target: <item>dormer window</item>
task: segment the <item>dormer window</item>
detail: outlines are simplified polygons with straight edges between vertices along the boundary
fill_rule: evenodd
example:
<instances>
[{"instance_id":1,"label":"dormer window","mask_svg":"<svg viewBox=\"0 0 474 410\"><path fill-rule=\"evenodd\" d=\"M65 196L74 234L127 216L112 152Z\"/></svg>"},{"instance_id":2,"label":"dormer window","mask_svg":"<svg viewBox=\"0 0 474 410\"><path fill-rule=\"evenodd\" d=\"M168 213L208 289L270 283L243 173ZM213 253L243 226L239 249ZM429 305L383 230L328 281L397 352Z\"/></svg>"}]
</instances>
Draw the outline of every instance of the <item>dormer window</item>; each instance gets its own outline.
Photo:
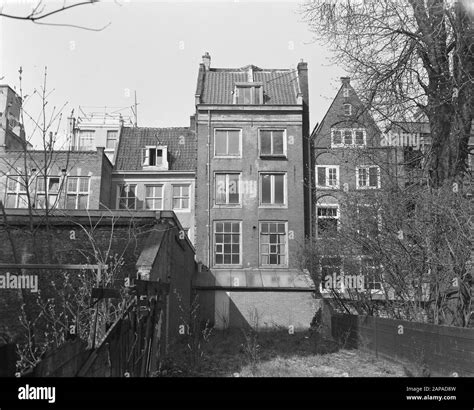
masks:
<instances>
[{"instance_id":1,"label":"dormer window","mask_svg":"<svg viewBox=\"0 0 474 410\"><path fill-rule=\"evenodd\" d=\"M159 168L168 169L167 152L167 147L163 146L148 146L143 149L142 158L142 167L154 167Z\"/></svg>"},{"instance_id":2,"label":"dormer window","mask_svg":"<svg viewBox=\"0 0 474 410\"><path fill-rule=\"evenodd\" d=\"M248 83L237 83L235 87L234 94L234 103L241 105L257 105L263 103L263 87L261 83L250 82Z\"/></svg>"}]
</instances>

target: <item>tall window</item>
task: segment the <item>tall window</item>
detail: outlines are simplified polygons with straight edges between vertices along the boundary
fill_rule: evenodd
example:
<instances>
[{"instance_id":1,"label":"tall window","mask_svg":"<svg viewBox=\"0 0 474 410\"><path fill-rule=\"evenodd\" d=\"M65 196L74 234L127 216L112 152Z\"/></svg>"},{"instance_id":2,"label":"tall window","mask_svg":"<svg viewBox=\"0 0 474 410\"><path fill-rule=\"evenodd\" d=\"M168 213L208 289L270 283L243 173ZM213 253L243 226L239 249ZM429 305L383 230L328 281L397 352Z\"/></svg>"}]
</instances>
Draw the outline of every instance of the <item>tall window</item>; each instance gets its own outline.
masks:
<instances>
[{"instance_id":1,"label":"tall window","mask_svg":"<svg viewBox=\"0 0 474 410\"><path fill-rule=\"evenodd\" d=\"M237 85L235 91L235 103L238 104L247 105L251 104L253 105L258 104L262 104L262 89L261 85Z\"/></svg>"},{"instance_id":2,"label":"tall window","mask_svg":"<svg viewBox=\"0 0 474 410\"><path fill-rule=\"evenodd\" d=\"M316 166L317 180L317 188L339 188L339 166L325 165L323 166L321 165Z\"/></svg>"},{"instance_id":3,"label":"tall window","mask_svg":"<svg viewBox=\"0 0 474 410\"><path fill-rule=\"evenodd\" d=\"M344 111L344 115L347 116L351 116L352 114L352 105L350 104L344 104L343 107Z\"/></svg>"},{"instance_id":4,"label":"tall window","mask_svg":"<svg viewBox=\"0 0 474 410\"><path fill-rule=\"evenodd\" d=\"M287 266L287 242L286 223L278 222L260 222L260 257L261 265L283 266Z\"/></svg>"},{"instance_id":5,"label":"tall window","mask_svg":"<svg viewBox=\"0 0 474 410\"><path fill-rule=\"evenodd\" d=\"M156 210L163 210L163 185L145 185L145 209Z\"/></svg>"},{"instance_id":6,"label":"tall window","mask_svg":"<svg viewBox=\"0 0 474 410\"><path fill-rule=\"evenodd\" d=\"M88 209L89 191L90 177L68 177L67 182L66 205L67 209Z\"/></svg>"},{"instance_id":7,"label":"tall window","mask_svg":"<svg viewBox=\"0 0 474 410\"><path fill-rule=\"evenodd\" d=\"M136 200L137 202L136 193L136 185L128 184L118 185L118 209L125 209L136 210Z\"/></svg>"},{"instance_id":8,"label":"tall window","mask_svg":"<svg viewBox=\"0 0 474 410\"><path fill-rule=\"evenodd\" d=\"M343 97L347 98L348 96L349 98L349 88L345 87L343 89Z\"/></svg>"},{"instance_id":9,"label":"tall window","mask_svg":"<svg viewBox=\"0 0 474 410\"><path fill-rule=\"evenodd\" d=\"M241 153L241 130L215 130L215 156L228 157L240 157Z\"/></svg>"},{"instance_id":10,"label":"tall window","mask_svg":"<svg viewBox=\"0 0 474 410\"><path fill-rule=\"evenodd\" d=\"M61 182L60 177L47 177L48 204L48 208L51 209L58 206L58 197L60 189ZM45 178L42 176L38 176L37 178L35 207L41 209L46 209L46 199Z\"/></svg>"},{"instance_id":11,"label":"tall window","mask_svg":"<svg viewBox=\"0 0 474 410\"><path fill-rule=\"evenodd\" d=\"M216 265L239 265L241 262L241 222L215 222L214 229L214 246L215 244L214 256Z\"/></svg>"},{"instance_id":12,"label":"tall window","mask_svg":"<svg viewBox=\"0 0 474 410\"><path fill-rule=\"evenodd\" d=\"M317 206L317 231L318 237L335 237L337 233L338 228L339 216L339 210L337 205L327 205L321 204Z\"/></svg>"},{"instance_id":13,"label":"tall window","mask_svg":"<svg viewBox=\"0 0 474 410\"><path fill-rule=\"evenodd\" d=\"M286 156L285 137L285 130L260 130L259 136L260 136L260 157L271 156Z\"/></svg>"},{"instance_id":14,"label":"tall window","mask_svg":"<svg viewBox=\"0 0 474 410\"><path fill-rule=\"evenodd\" d=\"M366 130L362 128L343 128L339 129L331 129L331 147L335 148L340 147L360 147L366 145Z\"/></svg>"},{"instance_id":15,"label":"tall window","mask_svg":"<svg viewBox=\"0 0 474 410\"><path fill-rule=\"evenodd\" d=\"M240 204L240 173L215 173L215 203L218 205L236 205Z\"/></svg>"},{"instance_id":16,"label":"tall window","mask_svg":"<svg viewBox=\"0 0 474 410\"><path fill-rule=\"evenodd\" d=\"M79 133L79 145L78 149L81 150L90 150L95 148L95 144L94 137L95 131L93 130L80 130Z\"/></svg>"},{"instance_id":17,"label":"tall window","mask_svg":"<svg viewBox=\"0 0 474 410\"><path fill-rule=\"evenodd\" d=\"M25 182L23 177L19 176L7 176L7 185L5 205L6 208L28 208L28 200L26 187Z\"/></svg>"},{"instance_id":18,"label":"tall window","mask_svg":"<svg viewBox=\"0 0 474 410\"><path fill-rule=\"evenodd\" d=\"M173 195L173 210L179 209L189 209L190 203L190 189L189 185L173 185L172 189Z\"/></svg>"},{"instance_id":19,"label":"tall window","mask_svg":"<svg viewBox=\"0 0 474 410\"><path fill-rule=\"evenodd\" d=\"M285 193L285 173L260 173L260 205L278 206L282 206L286 204Z\"/></svg>"},{"instance_id":20,"label":"tall window","mask_svg":"<svg viewBox=\"0 0 474 410\"><path fill-rule=\"evenodd\" d=\"M116 130L108 130L107 133L106 148L111 149L115 149L117 143L118 137L118 131Z\"/></svg>"},{"instance_id":21,"label":"tall window","mask_svg":"<svg viewBox=\"0 0 474 410\"><path fill-rule=\"evenodd\" d=\"M380 168L377 166L361 166L356 168L357 180L357 189L373 189L380 188Z\"/></svg>"}]
</instances>

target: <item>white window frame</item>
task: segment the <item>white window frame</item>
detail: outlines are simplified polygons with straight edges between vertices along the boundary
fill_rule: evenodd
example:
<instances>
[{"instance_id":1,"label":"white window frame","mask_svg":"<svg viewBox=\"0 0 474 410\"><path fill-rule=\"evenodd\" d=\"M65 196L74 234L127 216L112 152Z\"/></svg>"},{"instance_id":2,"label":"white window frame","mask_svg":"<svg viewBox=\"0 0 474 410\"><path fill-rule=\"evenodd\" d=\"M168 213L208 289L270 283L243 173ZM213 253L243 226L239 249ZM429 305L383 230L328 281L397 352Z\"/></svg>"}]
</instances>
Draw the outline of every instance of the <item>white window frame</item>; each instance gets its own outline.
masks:
<instances>
[{"instance_id":1,"label":"white window frame","mask_svg":"<svg viewBox=\"0 0 474 410\"><path fill-rule=\"evenodd\" d=\"M79 201L79 197L87 195L87 204L85 209L89 209L90 203L90 177L80 176L68 176L66 180L66 189L65 208L70 209L81 209L78 207ZM75 196L75 204L74 208L67 208L68 200L68 196ZM87 179L88 188L87 192L85 191L80 191L81 180ZM75 191L69 191L69 183L70 179L76 179Z\"/></svg>"},{"instance_id":2,"label":"white window frame","mask_svg":"<svg viewBox=\"0 0 474 410\"><path fill-rule=\"evenodd\" d=\"M191 209L192 204L191 203L191 184L182 183L178 183L176 184L172 184L171 187L171 197L172 201L171 206L172 210L176 212L189 212ZM174 194L174 188L180 188L180 195L175 197ZM186 187L188 188L188 196L183 196L182 192L183 191L181 190ZM175 198L179 199L180 207L174 207L174 202ZM182 207L182 204L184 199L188 199L188 207Z\"/></svg>"},{"instance_id":3,"label":"white window frame","mask_svg":"<svg viewBox=\"0 0 474 410\"><path fill-rule=\"evenodd\" d=\"M317 188L326 189L339 189L340 185L340 166L338 165L316 165L315 171L316 179L316 186ZM336 171L336 185L329 185L326 183L326 185L319 185L318 181L319 169L322 168L326 168L326 182L328 182L329 180L329 169L335 169Z\"/></svg>"},{"instance_id":4,"label":"white window frame","mask_svg":"<svg viewBox=\"0 0 474 410\"><path fill-rule=\"evenodd\" d=\"M369 283L376 283L380 284L380 289L369 289L369 284L368 280L366 283L367 277L368 276L364 275L364 282L365 292L370 291L371 294L383 294L384 291L383 286L383 277L380 277L381 281L372 281ZM370 257L363 256L359 256L360 263L361 275L364 273L363 270L363 261L369 259L373 261L375 264L375 261ZM383 266L379 264L378 268L380 269L380 275L383 276ZM376 269L377 269L377 265L369 265L372 267Z\"/></svg>"},{"instance_id":5,"label":"white window frame","mask_svg":"<svg viewBox=\"0 0 474 410\"><path fill-rule=\"evenodd\" d=\"M323 284L325 284L326 280L325 281L326 276L322 277L323 266L335 267L339 267L336 265L324 265L320 264L319 267L319 271L321 279L320 282L319 289L321 293L326 293L324 294L331 292L331 289L330 289L323 287ZM339 275L344 278L345 276L344 263L344 259L342 256L330 255L326 255L328 256L323 256L323 258L329 258L333 259L340 258L341 263L339 268ZM339 291L344 291L344 283L343 283L339 287L335 287L333 288Z\"/></svg>"},{"instance_id":6,"label":"white window frame","mask_svg":"<svg viewBox=\"0 0 474 410\"><path fill-rule=\"evenodd\" d=\"M345 98L349 97L349 89L348 87L344 87L343 90L343 97Z\"/></svg>"},{"instance_id":7,"label":"white window frame","mask_svg":"<svg viewBox=\"0 0 474 410\"><path fill-rule=\"evenodd\" d=\"M142 150L142 168L149 168L156 169L154 168L163 169L168 169L167 150L167 146L158 145L154 146L145 146ZM150 152L151 148L155 150L155 165L150 165ZM162 153L161 158L161 164L156 163L158 158L159 158L158 153L160 149Z\"/></svg>"},{"instance_id":8,"label":"white window frame","mask_svg":"<svg viewBox=\"0 0 474 410\"><path fill-rule=\"evenodd\" d=\"M240 128L215 128L214 131L214 139L213 143L214 158L224 158L233 159L242 158L242 129ZM239 155L217 155L216 152L216 142L217 132L220 131L239 131ZM228 140L227 142L227 148L228 146Z\"/></svg>"},{"instance_id":9,"label":"white window frame","mask_svg":"<svg viewBox=\"0 0 474 410\"><path fill-rule=\"evenodd\" d=\"M259 173L259 208L288 208L287 185L287 173L278 171L263 171ZM275 204L275 182L274 175L283 175L283 197L284 201L283 204ZM271 203L263 203L262 201L263 187L262 189L263 179L263 175L271 175Z\"/></svg>"},{"instance_id":10,"label":"white window frame","mask_svg":"<svg viewBox=\"0 0 474 410\"><path fill-rule=\"evenodd\" d=\"M360 190L369 189L380 189L381 187L381 171L379 166L375 165L361 165L356 167L356 189ZM377 186L374 187L369 185L370 178L369 176L370 172L369 168L377 168ZM360 181L359 172L361 169L365 169L367 173L367 177L366 184L362 186L360 186Z\"/></svg>"},{"instance_id":11,"label":"white window frame","mask_svg":"<svg viewBox=\"0 0 474 410\"><path fill-rule=\"evenodd\" d=\"M344 115L347 116L351 116L352 114L352 104L348 103L344 103L343 106ZM348 106L348 112L347 114L346 109Z\"/></svg>"},{"instance_id":12,"label":"white window frame","mask_svg":"<svg viewBox=\"0 0 474 410\"><path fill-rule=\"evenodd\" d=\"M319 220L322 219L336 219L337 221L337 227L336 232L339 232L340 228L340 208L339 204L323 203L317 203L316 206L316 226L317 238L326 238L326 236L321 236L318 229L319 225ZM336 209L336 215L335 217L319 216L318 213L318 208L331 208Z\"/></svg>"},{"instance_id":13,"label":"white window frame","mask_svg":"<svg viewBox=\"0 0 474 410\"><path fill-rule=\"evenodd\" d=\"M259 251L259 266L269 268L287 268L289 263L289 250L288 241L289 243L288 234L288 222L286 221L264 220L259 222L259 230L258 234L259 246L258 253ZM263 264L262 259L263 259L262 254L262 246L263 244L261 238L262 233L261 231L263 223L272 224L284 224L285 228L285 239L284 248L285 264ZM270 243L266 244L270 247ZM270 248L268 254L270 256Z\"/></svg>"},{"instance_id":14,"label":"white window frame","mask_svg":"<svg viewBox=\"0 0 474 410\"><path fill-rule=\"evenodd\" d=\"M95 149L95 130L84 129L78 131L78 150L91 150ZM91 141L91 145L81 145L82 138L80 137L84 135L89 135L89 136L88 140Z\"/></svg>"},{"instance_id":15,"label":"white window frame","mask_svg":"<svg viewBox=\"0 0 474 410\"><path fill-rule=\"evenodd\" d=\"M377 217L376 215L377 221L377 227L378 233L379 235L382 229L382 210L381 208L377 208ZM364 203L360 203L356 205L357 216L358 215L359 216L361 207L371 208L371 210L373 206L372 204ZM361 229L357 228L357 233L360 234L360 230Z\"/></svg>"},{"instance_id":16,"label":"white window frame","mask_svg":"<svg viewBox=\"0 0 474 410\"><path fill-rule=\"evenodd\" d=\"M213 220L213 235L212 239L213 243L213 265L216 267L236 267L243 266L243 261L242 259L243 255L242 242L243 242L242 238L243 234L242 229L242 220ZM227 264L226 263L218 264L216 261L217 248L216 235L219 234L225 235L225 232L219 233L216 232L216 223L239 223L239 264L231 264L233 263ZM225 242L221 242L223 243L218 245L224 246ZM223 250L221 255L224 255ZM232 232L229 233L232 234Z\"/></svg>"},{"instance_id":17,"label":"white window frame","mask_svg":"<svg viewBox=\"0 0 474 410\"><path fill-rule=\"evenodd\" d=\"M367 144L367 134L365 128L331 128L331 148L356 148L365 147ZM351 131L352 139L351 138L352 144L345 144L344 139L344 133L347 131ZM359 131L363 132L363 144L356 144L356 132L361 132ZM334 132L341 132L341 143L338 144L334 143Z\"/></svg>"},{"instance_id":18,"label":"white window frame","mask_svg":"<svg viewBox=\"0 0 474 410\"><path fill-rule=\"evenodd\" d=\"M163 198L164 185L162 184L154 184L150 183L150 184L146 183L145 185L144 183L144 196L143 209L146 210L163 210L164 208L164 196ZM153 206L152 208L147 208L147 200L152 200L154 205L156 200L158 200L161 199L161 207L157 207ZM160 196L156 196L156 192L154 192L154 196L150 196L152 197L147 196L147 188L151 188L158 189Z\"/></svg>"},{"instance_id":19,"label":"white window frame","mask_svg":"<svg viewBox=\"0 0 474 410\"><path fill-rule=\"evenodd\" d=\"M116 198L116 209L119 210L136 210L137 208L137 184L135 183L123 183L117 185ZM132 208L120 208L120 198L127 199L127 205L128 203L128 198L129 200L128 194L130 191L130 187L135 187L134 207ZM126 197L122 197L120 196L122 187L126 187L129 189L124 192L128 193Z\"/></svg>"},{"instance_id":20,"label":"white window frame","mask_svg":"<svg viewBox=\"0 0 474 410\"><path fill-rule=\"evenodd\" d=\"M60 208L60 198L63 182L64 182L63 177L55 175L48 175L47 177L46 184L48 184L48 209ZM43 175L37 175L36 180L36 186L34 202L36 209L45 209L45 207L40 208L38 207L39 203L39 196L44 196L46 201L46 189L42 190L39 190L38 185L38 181L45 182ZM53 193L52 194L49 188L50 180L54 178L59 180L58 191ZM51 201L51 198L55 198L54 202Z\"/></svg>"},{"instance_id":21,"label":"white window frame","mask_svg":"<svg viewBox=\"0 0 474 410\"><path fill-rule=\"evenodd\" d=\"M258 130L258 139L259 157L264 158L287 158L287 129L281 128L262 128ZM272 153L268 154L262 153L261 146L261 132L264 131L271 131L269 132L278 131L283 131L283 154L274 154L273 151L273 135L272 133L271 142L271 147Z\"/></svg>"},{"instance_id":22,"label":"white window frame","mask_svg":"<svg viewBox=\"0 0 474 410\"><path fill-rule=\"evenodd\" d=\"M106 149L109 150L115 150L117 146L118 142L118 138L119 134L118 130L107 130L106 133ZM110 141L114 141L114 147L108 147L109 140ZM109 135L110 135L113 134L115 135L115 139L109 139Z\"/></svg>"},{"instance_id":23,"label":"white window frame","mask_svg":"<svg viewBox=\"0 0 474 410\"><path fill-rule=\"evenodd\" d=\"M14 208L23 209L28 208L28 193L27 188L24 184L25 177L21 175L7 175L5 194L5 207L7 204L7 200L8 196L15 196L15 201ZM15 180L15 190L10 190L8 184L9 182ZM24 196L25 200L24 205L26 206L19 207L20 201L20 196Z\"/></svg>"},{"instance_id":24,"label":"white window frame","mask_svg":"<svg viewBox=\"0 0 474 410\"><path fill-rule=\"evenodd\" d=\"M217 207L242 207L242 192L241 188L242 188L241 178L242 174L241 172L225 171L219 171L214 173L214 205ZM230 192L229 187L229 175L238 175L238 191L239 199L238 203L229 203L229 196ZM224 203L218 203L217 200L218 195L217 194L217 175L225 175L225 180L226 202Z\"/></svg>"}]
</instances>

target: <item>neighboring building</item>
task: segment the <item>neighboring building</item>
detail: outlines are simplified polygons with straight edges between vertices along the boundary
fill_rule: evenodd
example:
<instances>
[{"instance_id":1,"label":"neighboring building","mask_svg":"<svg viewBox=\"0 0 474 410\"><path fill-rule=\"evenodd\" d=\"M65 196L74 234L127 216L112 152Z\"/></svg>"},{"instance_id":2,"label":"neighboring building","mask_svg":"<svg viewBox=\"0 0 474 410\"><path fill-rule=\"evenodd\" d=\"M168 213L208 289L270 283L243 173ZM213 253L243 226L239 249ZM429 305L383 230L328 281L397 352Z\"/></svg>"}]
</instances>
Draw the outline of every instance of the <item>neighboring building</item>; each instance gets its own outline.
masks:
<instances>
[{"instance_id":1,"label":"neighboring building","mask_svg":"<svg viewBox=\"0 0 474 410\"><path fill-rule=\"evenodd\" d=\"M137 127L133 128L123 127L112 178L112 207L116 209L143 210L173 210L191 241L194 243L195 231L195 181L196 159L196 139L193 127L169 128L147 128Z\"/></svg>"},{"instance_id":2,"label":"neighboring building","mask_svg":"<svg viewBox=\"0 0 474 410\"><path fill-rule=\"evenodd\" d=\"M206 53L199 68L195 97L196 109L197 153L196 197L197 259L210 268L210 272L199 276L196 283L208 305L215 306L215 311L209 313L209 319L219 326L239 326L242 320L250 323L249 310L259 309L262 323L301 327L308 326L307 315L301 312L307 305L304 293L290 292L302 286L310 291L309 286L297 281L298 271L297 251L305 236L305 196L308 173L308 145L309 129L307 63L299 62L297 69L264 69L251 65L240 68L212 68L210 55ZM290 291L285 294L275 292L284 288ZM278 309L285 305L284 313Z\"/></svg>"},{"instance_id":3,"label":"neighboring building","mask_svg":"<svg viewBox=\"0 0 474 410\"><path fill-rule=\"evenodd\" d=\"M11 149L16 149L20 150L24 148L24 138L22 134L22 128L20 124L20 119L21 99L12 88L7 85L0 85L0 150L5 150L7 146Z\"/></svg>"},{"instance_id":4,"label":"neighboring building","mask_svg":"<svg viewBox=\"0 0 474 410\"><path fill-rule=\"evenodd\" d=\"M97 147L101 147L105 148L105 153L112 164L114 164L116 151L120 138L121 128L126 125L132 125L131 118L123 115L114 111L108 112L106 108L102 111L85 110L79 106L80 115L74 118L72 113L69 121L70 149L74 151L86 151L91 150L95 151Z\"/></svg>"},{"instance_id":5,"label":"neighboring building","mask_svg":"<svg viewBox=\"0 0 474 410\"><path fill-rule=\"evenodd\" d=\"M24 133L19 123L19 98L8 86L2 89L10 107L9 114L2 118L2 126L0 130L0 199L3 203L5 208L25 208L29 207L39 209L98 209L110 207L110 194L112 165L104 153L104 147L88 151L62 151L36 150L30 149L30 144L26 142Z\"/></svg>"},{"instance_id":6,"label":"neighboring building","mask_svg":"<svg viewBox=\"0 0 474 410\"><path fill-rule=\"evenodd\" d=\"M313 132L314 166L314 190L313 194L314 224L313 236L315 240L314 246L319 247L323 246L326 239L334 237L337 233L345 219L353 217L344 214L345 201L353 193L358 200L356 215L362 222L368 235L377 231L380 223L378 210L374 210L375 200L379 191L399 182L397 176L400 151L397 147L384 144L381 133L375 122L362 103L351 85L349 77L341 77L342 84L323 119ZM345 266L355 266L344 259L345 255L327 257L322 262L322 283L327 275L344 275ZM374 271L378 270L370 259L365 258L362 249L359 262ZM370 277L369 288L375 290L381 288L380 278ZM352 254L346 258L353 258Z\"/></svg>"}]
</instances>

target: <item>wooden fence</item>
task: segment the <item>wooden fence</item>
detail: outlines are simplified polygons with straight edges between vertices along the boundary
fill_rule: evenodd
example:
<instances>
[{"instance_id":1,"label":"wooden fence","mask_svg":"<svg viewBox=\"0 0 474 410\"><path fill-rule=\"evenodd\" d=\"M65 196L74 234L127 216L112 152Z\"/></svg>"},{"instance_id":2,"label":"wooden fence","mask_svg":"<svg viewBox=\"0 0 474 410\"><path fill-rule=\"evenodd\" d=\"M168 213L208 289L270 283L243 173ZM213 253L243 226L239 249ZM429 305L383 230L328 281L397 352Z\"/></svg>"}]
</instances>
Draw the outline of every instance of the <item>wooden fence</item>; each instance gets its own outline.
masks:
<instances>
[{"instance_id":1,"label":"wooden fence","mask_svg":"<svg viewBox=\"0 0 474 410\"><path fill-rule=\"evenodd\" d=\"M346 346L364 350L385 358L427 369L431 376L451 376L455 373L459 376L474 376L474 329L435 325L382 318L344 314L333 314L331 320L332 336L341 343L346 343Z\"/></svg>"},{"instance_id":2,"label":"wooden fence","mask_svg":"<svg viewBox=\"0 0 474 410\"><path fill-rule=\"evenodd\" d=\"M67 343L54 351L50 352L36 367L31 375L38 377L56 376L111 377L147 377L151 375L158 369L160 361L165 353L168 342L166 335L167 323L166 317L167 297L169 293L169 284L158 282L136 280L136 296L119 320L110 328L101 343L94 349L86 349L84 342L79 341Z\"/></svg>"}]
</instances>

